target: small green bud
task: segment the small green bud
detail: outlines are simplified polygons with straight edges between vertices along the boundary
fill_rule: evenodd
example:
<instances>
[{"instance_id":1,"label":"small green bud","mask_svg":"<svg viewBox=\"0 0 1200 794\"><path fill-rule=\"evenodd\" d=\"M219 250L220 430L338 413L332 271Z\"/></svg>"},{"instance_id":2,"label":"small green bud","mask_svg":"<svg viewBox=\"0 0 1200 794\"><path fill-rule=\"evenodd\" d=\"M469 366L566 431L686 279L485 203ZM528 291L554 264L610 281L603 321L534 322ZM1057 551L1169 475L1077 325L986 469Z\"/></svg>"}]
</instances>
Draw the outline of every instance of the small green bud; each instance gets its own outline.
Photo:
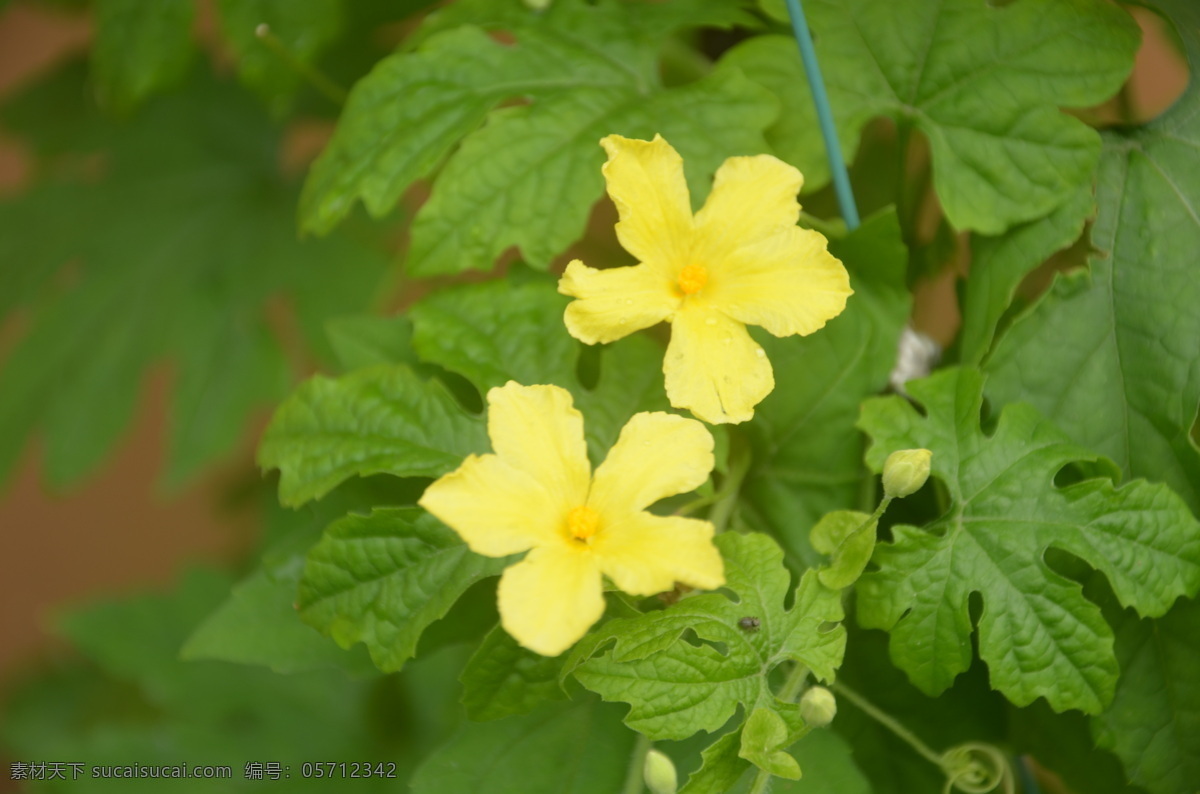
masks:
<instances>
[{"instance_id":1,"label":"small green bud","mask_svg":"<svg viewBox=\"0 0 1200 794\"><path fill-rule=\"evenodd\" d=\"M833 693L827 688L820 686L813 686L806 691L800 700L800 713L805 722L813 727L823 727L832 722L837 712L837 704Z\"/></svg>"},{"instance_id":2,"label":"small green bud","mask_svg":"<svg viewBox=\"0 0 1200 794\"><path fill-rule=\"evenodd\" d=\"M902 498L914 493L924 485L930 475L932 452L927 449L909 449L892 452L885 461L883 469L883 484L885 496L892 498Z\"/></svg>"},{"instance_id":3,"label":"small green bud","mask_svg":"<svg viewBox=\"0 0 1200 794\"><path fill-rule=\"evenodd\" d=\"M525 6L534 11L541 12L546 10L551 4L552 0L523 0Z\"/></svg>"},{"instance_id":4,"label":"small green bud","mask_svg":"<svg viewBox=\"0 0 1200 794\"><path fill-rule=\"evenodd\" d=\"M655 749L651 749L646 753L643 769L644 782L653 794L676 794L678 783L677 771L671 759L663 753Z\"/></svg>"}]
</instances>

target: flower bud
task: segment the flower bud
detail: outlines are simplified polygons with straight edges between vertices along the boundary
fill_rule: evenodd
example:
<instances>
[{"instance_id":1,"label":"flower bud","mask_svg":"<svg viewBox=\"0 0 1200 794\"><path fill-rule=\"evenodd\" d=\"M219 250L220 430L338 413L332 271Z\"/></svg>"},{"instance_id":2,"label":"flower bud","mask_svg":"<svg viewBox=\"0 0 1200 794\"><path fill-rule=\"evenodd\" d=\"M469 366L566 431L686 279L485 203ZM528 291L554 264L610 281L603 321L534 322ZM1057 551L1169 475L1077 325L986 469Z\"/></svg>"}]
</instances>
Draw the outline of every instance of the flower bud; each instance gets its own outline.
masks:
<instances>
[{"instance_id":1,"label":"flower bud","mask_svg":"<svg viewBox=\"0 0 1200 794\"><path fill-rule=\"evenodd\" d=\"M903 498L919 490L926 482L930 474L932 453L929 449L909 449L892 452L885 461L883 469L883 484L885 496L891 498Z\"/></svg>"},{"instance_id":2,"label":"flower bud","mask_svg":"<svg viewBox=\"0 0 1200 794\"><path fill-rule=\"evenodd\" d=\"M823 727L829 724L835 717L837 710L836 700L832 692L823 686L813 686L806 691L800 700L800 713L805 722L813 727Z\"/></svg>"},{"instance_id":3,"label":"flower bud","mask_svg":"<svg viewBox=\"0 0 1200 794\"><path fill-rule=\"evenodd\" d=\"M676 794L678 783L677 771L671 759L663 753L655 749L651 749L646 753L643 769L644 782L653 794Z\"/></svg>"}]
</instances>

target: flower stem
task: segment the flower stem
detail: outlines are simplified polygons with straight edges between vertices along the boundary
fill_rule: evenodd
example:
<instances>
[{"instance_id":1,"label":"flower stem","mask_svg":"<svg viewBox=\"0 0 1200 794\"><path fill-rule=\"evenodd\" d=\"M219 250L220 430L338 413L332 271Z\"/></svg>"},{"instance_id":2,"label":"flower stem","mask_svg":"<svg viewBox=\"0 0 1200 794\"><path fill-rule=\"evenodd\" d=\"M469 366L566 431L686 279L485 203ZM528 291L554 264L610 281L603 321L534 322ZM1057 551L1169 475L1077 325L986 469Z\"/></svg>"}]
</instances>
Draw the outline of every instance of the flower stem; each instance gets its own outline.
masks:
<instances>
[{"instance_id":1,"label":"flower stem","mask_svg":"<svg viewBox=\"0 0 1200 794\"><path fill-rule=\"evenodd\" d=\"M719 534L726 529L735 507L742 483L750 467L751 459L748 448L736 445L731 438L731 448L729 462L729 471L718 493L714 498L716 502L709 515L709 520L714 524L715 532Z\"/></svg>"},{"instance_id":2,"label":"flower stem","mask_svg":"<svg viewBox=\"0 0 1200 794\"><path fill-rule=\"evenodd\" d=\"M348 97L347 91L318 69L302 61L272 32L267 24L263 23L257 26L255 33L256 37L291 69L302 77L317 91L335 104L343 105Z\"/></svg>"},{"instance_id":3,"label":"flower stem","mask_svg":"<svg viewBox=\"0 0 1200 794\"><path fill-rule=\"evenodd\" d=\"M879 709L855 691L840 683L835 682L830 686L837 694L848 700L877 722L889 730L932 764L944 769L942 756L932 750L914 734L894 718Z\"/></svg>"},{"instance_id":4,"label":"flower stem","mask_svg":"<svg viewBox=\"0 0 1200 794\"><path fill-rule=\"evenodd\" d=\"M801 691L809 673L809 669L803 664L796 662L791 671L788 678L780 690L778 696L782 701L790 703L794 701Z\"/></svg>"},{"instance_id":5,"label":"flower stem","mask_svg":"<svg viewBox=\"0 0 1200 794\"><path fill-rule=\"evenodd\" d=\"M620 794L641 794L644 790L644 770L645 758L651 747L651 740L643 734L637 733L638 737L631 755L626 778Z\"/></svg>"}]
</instances>

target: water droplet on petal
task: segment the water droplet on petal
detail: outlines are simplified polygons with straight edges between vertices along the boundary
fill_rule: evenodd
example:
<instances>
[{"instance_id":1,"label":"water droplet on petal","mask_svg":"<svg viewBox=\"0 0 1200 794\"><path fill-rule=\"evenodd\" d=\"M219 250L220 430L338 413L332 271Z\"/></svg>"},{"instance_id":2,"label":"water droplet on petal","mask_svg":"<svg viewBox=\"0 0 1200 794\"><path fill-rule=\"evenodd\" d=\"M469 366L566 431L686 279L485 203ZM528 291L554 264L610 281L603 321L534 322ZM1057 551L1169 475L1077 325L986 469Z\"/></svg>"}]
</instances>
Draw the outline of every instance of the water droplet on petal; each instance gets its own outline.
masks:
<instances>
[{"instance_id":1,"label":"water droplet on petal","mask_svg":"<svg viewBox=\"0 0 1200 794\"><path fill-rule=\"evenodd\" d=\"M728 335L723 338L724 345L728 346L732 345L733 341L733 336Z\"/></svg>"},{"instance_id":2,"label":"water droplet on petal","mask_svg":"<svg viewBox=\"0 0 1200 794\"><path fill-rule=\"evenodd\" d=\"M765 351L761 348L757 348L756 351L756 356L760 358L765 358Z\"/></svg>"},{"instance_id":3,"label":"water droplet on petal","mask_svg":"<svg viewBox=\"0 0 1200 794\"><path fill-rule=\"evenodd\" d=\"M708 326L716 326L717 322L716 318L712 317L706 318L705 324Z\"/></svg>"},{"instance_id":4,"label":"water droplet on petal","mask_svg":"<svg viewBox=\"0 0 1200 794\"><path fill-rule=\"evenodd\" d=\"M635 303L633 299L626 299L625 301L625 305L627 306L631 306Z\"/></svg>"}]
</instances>

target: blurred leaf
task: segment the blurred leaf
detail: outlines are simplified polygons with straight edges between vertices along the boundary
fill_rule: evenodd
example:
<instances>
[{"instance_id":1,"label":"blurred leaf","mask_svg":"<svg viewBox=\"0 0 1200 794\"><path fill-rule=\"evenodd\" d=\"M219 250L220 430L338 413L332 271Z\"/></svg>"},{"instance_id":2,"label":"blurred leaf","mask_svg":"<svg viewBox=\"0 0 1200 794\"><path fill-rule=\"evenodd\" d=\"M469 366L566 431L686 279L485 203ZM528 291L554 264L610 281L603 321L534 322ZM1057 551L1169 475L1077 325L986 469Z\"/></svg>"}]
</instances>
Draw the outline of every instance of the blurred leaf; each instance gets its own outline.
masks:
<instances>
[{"instance_id":1,"label":"blurred leaf","mask_svg":"<svg viewBox=\"0 0 1200 794\"><path fill-rule=\"evenodd\" d=\"M976 235L971 240L972 255L969 275L966 280L962 308L962 326L959 339L962 364L976 366L982 361L991 347L999 329L1002 317L1009 308L1024 277L1052 256L1078 239L1083 230L1085 222L1096 208L1090 184L1082 184L1073 196L1048 215L1012 228L1002 235L991 237Z\"/></svg>"},{"instance_id":2,"label":"blurred leaf","mask_svg":"<svg viewBox=\"0 0 1200 794\"><path fill-rule=\"evenodd\" d=\"M545 706L534 713L497 722L467 723L454 738L432 754L418 770L411 783L414 794L442 794L446 792L487 792L491 794L610 794L622 788L636 736L620 724L619 709L589 700Z\"/></svg>"},{"instance_id":3,"label":"blurred leaf","mask_svg":"<svg viewBox=\"0 0 1200 794\"><path fill-rule=\"evenodd\" d=\"M1164 616L1153 620L1139 620L1131 610L1125 610L1115 624L1117 657L1122 672L1112 704L1092 721L1097 744L1114 752L1124 764L1129 780L1154 794L1193 794L1200 777L1200 665L1200 601L1182 600Z\"/></svg>"},{"instance_id":4,"label":"blurred leaf","mask_svg":"<svg viewBox=\"0 0 1200 794\"><path fill-rule=\"evenodd\" d=\"M219 780L176 780L170 790L203 792L261 790L263 782L245 779L244 769L247 762L276 762L292 770L288 790L309 791L324 790L328 782L301 780L298 764L316 759L383 759L386 750L367 728L367 686L337 673L278 676L261 669L214 662L179 662L178 647L196 621L213 608L228 591L228 578L203 570L186 575L173 594L138 597L94 605L73 613L62 621L63 631L84 654L95 661L104 674L72 668L66 673L67 701L56 699L63 674L51 676L43 685L23 689L10 703L2 730L15 758L52 759L84 763L85 774L77 780L53 781L29 785L32 792L98 792L163 791L162 780L103 779L90 776L92 765L203 764L231 765L231 777ZM357 781L365 792L396 787L396 780Z\"/></svg>"},{"instance_id":5,"label":"blurred leaf","mask_svg":"<svg viewBox=\"0 0 1200 794\"><path fill-rule=\"evenodd\" d=\"M637 617L611 620L579 643L563 669L607 700L631 704L625 723L652 739L683 739L701 730L715 732L734 714L740 703L748 713L759 706L777 712L787 723L793 740L804 727L796 704L780 701L771 690L767 675L780 663L792 660L809 668L818 679L832 680L845 648L845 628L826 626L840 621L843 615L839 594L820 585L814 572L807 571L794 591L792 608L784 609L791 583L781 550L767 535L725 533L715 539L725 561L726 588L730 594L712 593L684 598L673 606ZM758 628L743 628L738 622L744 617L758 618Z\"/></svg>"},{"instance_id":6,"label":"blurred leaf","mask_svg":"<svg viewBox=\"0 0 1200 794\"><path fill-rule=\"evenodd\" d=\"M1071 711L1059 714L1050 709L1044 700L1039 699L1025 708L1012 710L1008 739L1015 752L1032 756L1039 765L1051 771L1065 783L1069 791L1090 794L1144 794L1141 789L1126 784L1126 775L1116 757L1107 751L1095 747L1088 729L1089 718L1079 712Z\"/></svg>"},{"instance_id":7,"label":"blurred leaf","mask_svg":"<svg viewBox=\"0 0 1200 794\"><path fill-rule=\"evenodd\" d=\"M1019 706L1042 696L1057 710L1073 708L1096 714L1111 701L1118 672L1111 631L1096 605L1084 597L1079 585L1052 570L1043 558L1049 547L1068 552L1105 575L1121 603L1147 616L1163 615L1177 596L1200 590L1200 525L1173 491L1139 480L1117 490L1107 478L1089 479L1058 489L1053 478L1069 462L1097 460L1097 456L1066 441L1061 432L1025 403L1005 407L991 436L980 431L983 377L975 370L949 369L906 386L923 413L898 395L865 402L860 424L873 438L866 462L878 471L889 452L913 447L933 450L932 471L948 490L950 504L943 516L925 527L893 526L894 542L877 544L873 561L879 569L864 575L857 586L859 623L891 631L890 657L924 693L939 694L970 664L972 623L967 604L973 592L982 596L983 610L979 620L979 655L989 666L992 685Z\"/></svg>"},{"instance_id":8,"label":"blurred leaf","mask_svg":"<svg viewBox=\"0 0 1200 794\"><path fill-rule=\"evenodd\" d=\"M461 676L463 687L463 703L471 720L481 722L494 720L513 715L528 714L547 701L563 699L567 696L558 683L563 660L552 657L546 657L523 648L497 624L487 635L468 663Z\"/></svg>"},{"instance_id":9,"label":"blurred leaf","mask_svg":"<svg viewBox=\"0 0 1200 794\"><path fill-rule=\"evenodd\" d=\"M268 303L293 296L302 327L364 305L386 262L376 251L340 237L314 243L297 242L292 219L293 190L276 172L278 133L248 97L223 85L199 80L182 93L150 103L130 125L84 124L75 140L64 134L44 154L61 164L60 175L10 202L0 202L0 240L17 239L15 246L0 242L0 293L6 293L6 308L27 310L27 328L0 367L0 476L13 466L29 434L40 429L47 435L46 470L54 486L71 484L95 467L128 425L145 370L166 356L177 363L166 479L175 485L238 443L250 412L281 397L290 379L288 362L269 328ZM56 122L47 118L25 127L33 135ZM94 174L96 154L102 156L101 176ZM52 80L51 93L64 91Z\"/></svg>"},{"instance_id":10,"label":"blurred leaf","mask_svg":"<svg viewBox=\"0 0 1200 794\"><path fill-rule=\"evenodd\" d=\"M859 506L864 479L869 476L862 462L864 438L854 427L862 400L883 390L896 360L899 335L909 315L911 298L905 286L906 253L894 211L888 211L871 218L844 240L831 241L830 250L846 264L854 291L844 312L819 332L807 337L778 338L757 335L775 369L776 388L758 407L748 428L754 452L752 468L743 486L739 507L748 524L759 530L771 533L806 566L816 567L824 561L809 545L809 530L823 514L850 506Z\"/></svg>"},{"instance_id":11,"label":"blurred leaf","mask_svg":"<svg viewBox=\"0 0 1200 794\"><path fill-rule=\"evenodd\" d=\"M356 642L365 643L375 664L384 671L396 671L415 654L418 640L427 626L445 615L467 589L482 578L498 575L511 560L484 557L469 551L458 535L428 514L416 508L375 509L369 516L350 514L329 526L322 540L309 552L300 584L298 608L303 619L348 649Z\"/></svg>"},{"instance_id":12,"label":"blurred leaf","mask_svg":"<svg viewBox=\"0 0 1200 794\"><path fill-rule=\"evenodd\" d=\"M342 33L342 0L306 0L302 3L291 0L218 0L217 7L221 29L237 60L241 81L265 97L275 110L285 110L303 80L296 68L263 42L256 33L260 25L266 25L269 31L296 61L303 64L311 64L324 49Z\"/></svg>"},{"instance_id":13,"label":"blurred leaf","mask_svg":"<svg viewBox=\"0 0 1200 794\"><path fill-rule=\"evenodd\" d=\"M602 192L600 137L613 132L648 138L660 132L684 154L693 195L705 194L710 176L725 156L762 151L765 145L759 132L774 113L774 99L732 69L677 88L662 88L655 64L662 37L681 27L727 23L744 18L737 6L693 1L653 4L561 0L538 13L513 0L504 3L468 4L448 10L418 51L394 54L354 87L332 141L313 167L302 199L301 216L304 229L322 234L335 226L360 198L376 217L390 211L413 180L428 176L462 139L462 146L450 158L414 225L408 268L412 274L427 275L488 268L503 250L518 245L526 261L540 269L583 232L590 208ZM504 45L469 22L496 23L516 40ZM498 104L513 98L527 103L492 111Z\"/></svg>"},{"instance_id":14,"label":"blurred leaf","mask_svg":"<svg viewBox=\"0 0 1200 794\"><path fill-rule=\"evenodd\" d=\"M265 469L280 469L279 501L292 508L322 496L349 477L385 473L400 477L437 477L457 467L468 454L485 452L488 447L483 419L466 413L441 384L421 379L401 363L359 370L335 379L318 375L301 385L278 409L265 432L258 451L258 462Z\"/></svg>"},{"instance_id":15,"label":"blurred leaf","mask_svg":"<svg viewBox=\"0 0 1200 794\"><path fill-rule=\"evenodd\" d=\"M1200 403L1200 283L1195 276L1195 252L1200 249L1200 171L1194 166L1200 131L1200 10L1187 0L1156 2L1176 22L1191 61L1191 83L1186 93L1161 117L1143 126L1106 132L1096 191L1098 210L1090 241L1102 254L1091 259L1089 271L1060 275L1047 295L1001 338L989 363L989 395L1003 403L1024 399L1042 411L1074 440L1115 460L1127 478L1143 477L1168 484L1184 497L1194 512L1200 512L1200 456L1190 435Z\"/></svg>"},{"instance_id":16,"label":"blurred leaf","mask_svg":"<svg viewBox=\"0 0 1200 794\"><path fill-rule=\"evenodd\" d=\"M95 39L92 49L93 68L102 101L120 110L129 110L153 94L182 80L193 55L191 35L195 6L192 0L157 0L149 4L141 0L95 0Z\"/></svg>"},{"instance_id":17,"label":"blurred leaf","mask_svg":"<svg viewBox=\"0 0 1200 794\"><path fill-rule=\"evenodd\" d=\"M889 0L811 0L805 5L844 151L853 154L862 126L880 114L917 127L931 146L935 190L947 217L955 227L996 235L1015 224L1043 216L1067 200L1079 186L1090 182L1100 149L1099 135L1084 123L1059 111L1059 107L1083 108L1098 104L1114 95L1129 74L1139 42L1139 28L1124 10L1102 0L1023 0L995 5L981 0L949 0L912 7ZM788 54L789 41L760 38L741 45L750 52L732 57L750 78L804 96L783 106L792 117L773 130L777 137L789 130L808 129L787 153L808 168L823 155L814 110L795 48ZM782 0L764 0L763 6L777 18L787 19Z\"/></svg>"}]
</instances>

